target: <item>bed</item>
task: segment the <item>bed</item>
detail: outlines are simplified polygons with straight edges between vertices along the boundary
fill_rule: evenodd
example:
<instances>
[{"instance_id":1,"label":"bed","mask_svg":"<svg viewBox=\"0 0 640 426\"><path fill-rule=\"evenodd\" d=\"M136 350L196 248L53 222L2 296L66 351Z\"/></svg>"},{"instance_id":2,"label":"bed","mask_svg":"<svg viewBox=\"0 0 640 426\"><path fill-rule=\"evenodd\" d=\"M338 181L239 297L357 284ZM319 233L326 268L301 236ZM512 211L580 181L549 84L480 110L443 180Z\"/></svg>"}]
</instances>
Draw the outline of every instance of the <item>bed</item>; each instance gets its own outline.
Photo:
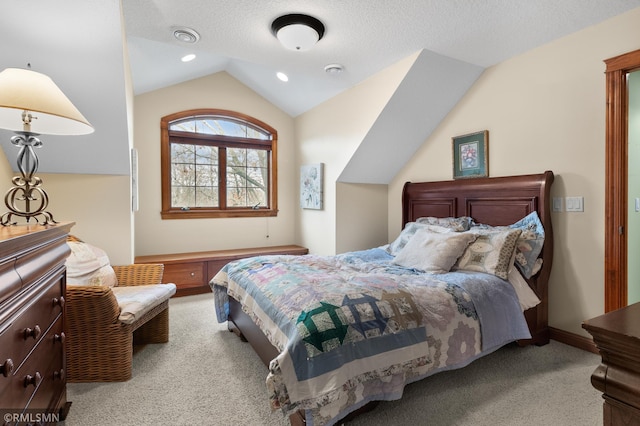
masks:
<instances>
[{"instance_id":1,"label":"bed","mask_svg":"<svg viewBox=\"0 0 640 426\"><path fill-rule=\"evenodd\" d=\"M272 409L281 409L293 425L331 425L374 406L377 401L399 399L405 385L442 371L461 368L509 343L545 345L549 341L547 284L553 259L553 233L550 214L550 188L554 178L551 170L540 174L434 182L405 183L402 193L402 233L387 246L333 256L261 256L228 263L210 282L214 294L218 322L227 321L229 329L248 341L269 370L266 382ZM434 252L426 261L423 252Z\"/></svg>"}]
</instances>

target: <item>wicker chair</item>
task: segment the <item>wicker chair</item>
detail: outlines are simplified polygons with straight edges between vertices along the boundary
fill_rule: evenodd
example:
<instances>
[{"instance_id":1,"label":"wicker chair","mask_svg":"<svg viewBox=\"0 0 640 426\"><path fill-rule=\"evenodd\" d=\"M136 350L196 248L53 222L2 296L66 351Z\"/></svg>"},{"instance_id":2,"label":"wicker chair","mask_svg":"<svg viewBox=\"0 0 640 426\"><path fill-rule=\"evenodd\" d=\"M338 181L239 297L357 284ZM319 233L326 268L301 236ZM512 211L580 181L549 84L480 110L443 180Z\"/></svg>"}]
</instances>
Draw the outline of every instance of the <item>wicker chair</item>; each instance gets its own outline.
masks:
<instances>
[{"instance_id":1,"label":"wicker chair","mask_svg":"<svg viewBox=\"0 0 640 426\"><path fill-rule=\"evenodd\" d=\"M66 337L67 381L72 382L105 382L126 381L131 378L132 368L133 344L160 343L168 343L169 323L168 298L131 324L125 324L119 320L120 308L112 289L105 286L86 286L68 285L66 291ZM113 266L118 280L118 287L157 284L161 283L164 268L163 264L136 264L125 266Z\"/></svg>"}]
</instances>

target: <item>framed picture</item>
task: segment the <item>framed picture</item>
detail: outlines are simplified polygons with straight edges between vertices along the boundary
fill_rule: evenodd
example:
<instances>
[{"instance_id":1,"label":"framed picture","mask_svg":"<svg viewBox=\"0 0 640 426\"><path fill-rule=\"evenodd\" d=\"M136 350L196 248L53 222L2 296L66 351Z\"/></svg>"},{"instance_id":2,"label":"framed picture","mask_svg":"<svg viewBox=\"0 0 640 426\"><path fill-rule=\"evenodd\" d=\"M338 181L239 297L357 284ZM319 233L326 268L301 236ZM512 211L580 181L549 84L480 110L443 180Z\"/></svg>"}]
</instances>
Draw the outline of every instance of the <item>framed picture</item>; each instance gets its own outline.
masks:
<instances>
[{"instance_id":1,"label":"framed picture","mask_svg":"<svg viewBox=\"0 0 640 426\"><path fill-rule=\"evenodd\" d=\"M469 178L484 177L489 177L488 152L488 130L484 130L479 132L458 136L452 138L453 162L453 179Z\"/></svg>"},{"instance_id":2,"label":"framed picture","mask_svg":"<svg viewBox=\"0 0 640 426\"><path fill-rule=\"evenodd\" d=\"M300 200L301 208L306 209L312 209L321 210L323 207L323 164L321 163L306 165L301 166L300 179Z\"/></svg>"}]
</instances>

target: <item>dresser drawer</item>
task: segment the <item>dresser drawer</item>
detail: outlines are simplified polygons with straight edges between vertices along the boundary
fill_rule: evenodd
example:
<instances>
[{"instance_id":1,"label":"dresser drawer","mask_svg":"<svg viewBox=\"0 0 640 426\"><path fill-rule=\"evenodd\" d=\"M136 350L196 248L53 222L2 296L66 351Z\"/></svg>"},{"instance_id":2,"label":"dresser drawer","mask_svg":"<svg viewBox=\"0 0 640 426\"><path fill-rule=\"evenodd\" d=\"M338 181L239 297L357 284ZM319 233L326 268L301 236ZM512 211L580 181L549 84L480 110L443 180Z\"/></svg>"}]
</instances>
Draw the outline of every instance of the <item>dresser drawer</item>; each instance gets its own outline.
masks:
<instances>
[{"instance_id":1,"label":"dresser drawer","mask_svg":"<svg viewBox=\"0 0 640 426\"><path fill-rule=\"evenodd\" d=\"M57 386L64 387L63 352L63 326L62 315L59 315L55 322L45 335L41 338L33 351L21 366L17 367L9 377L0 376L1 382L8 382L7 386L0 387L0 398L3 409L15 409L20 411L31 402L28 408L41 409L45 411L58 401L52 401L52 391Z\"/></svg>"},{"instance_id":2,"label":"dresser drawer","mask_svg":"<svg viewBox=\"0 0 640 426\"><path fill-rule=\"evenodd\" d=\"M163 281L169 283L175 283L178 287L204 285L206 278L206 262L189 262L187 263L166 264L164 270Z\"/></svg>"},{"instance_id":3,"label":"dresser drawer","mask_svg":"<svg viewBox=\"0 0 640 426\"><path fill-rule=\"evenodd\" d=\"M52 395L57 396L64 391L66 370L64 368L64 336L62 324L62 316L60 316L56 322L36 349L29 357L27 362L16 374L23 382L26 375L34 375L34 371L42 366L47 366L43 369L42 376L42 380L27 408L38 412L42 412L55 410L55 405L58 401L52 398Z\"/></svg>"},{"instance_id":4,"label":"dresser drawer","mask_svg":"<svg viewBox=\"0 0 640 426\"><path fill-rule=\"evenodd\" d=\"M0 334L0 366L9 361L13 364L14 370L17 370L24 359L35 346L55 319L62 311L63 299L61 299L63 282L60 276L53 278L43 292L20 309L7 321L8 325Z\"/></svg>"}]
</instances>

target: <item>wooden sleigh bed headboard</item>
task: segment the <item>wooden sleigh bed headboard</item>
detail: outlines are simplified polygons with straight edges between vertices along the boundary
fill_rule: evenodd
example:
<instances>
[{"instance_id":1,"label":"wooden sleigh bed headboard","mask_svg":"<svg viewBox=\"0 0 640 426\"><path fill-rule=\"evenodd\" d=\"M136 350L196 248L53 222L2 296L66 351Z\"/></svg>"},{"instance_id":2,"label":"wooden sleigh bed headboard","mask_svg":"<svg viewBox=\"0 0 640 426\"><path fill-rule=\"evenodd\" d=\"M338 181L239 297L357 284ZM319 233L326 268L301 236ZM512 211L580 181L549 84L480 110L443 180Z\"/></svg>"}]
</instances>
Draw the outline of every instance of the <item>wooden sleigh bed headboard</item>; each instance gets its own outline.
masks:
<instances>
[{"instance_id":1,"label":"wooden sleigh bed headboard","mask_svg":"<svg viewBox=\"0 0 640 426\"><path fill-rule=\"evenodd\" d=\"M404 186L402 194L402 226L419 218L427 216L440 217L453 217L470 216L476 222L495 226L512 224L536 210L545 229L545 243L541 256L543 261L541 270L527 281L542 302L537 307L527 310L525 314L532 336L532 340L520 344L534 343L540 346L549 342L548 315L548 282L553 260L553 232L550 211L550 189L554 179L553 172L547 171L541 174L488 178L465 179L450 181L411 183L407 182Z\"/></svg>"}]
</instances>

